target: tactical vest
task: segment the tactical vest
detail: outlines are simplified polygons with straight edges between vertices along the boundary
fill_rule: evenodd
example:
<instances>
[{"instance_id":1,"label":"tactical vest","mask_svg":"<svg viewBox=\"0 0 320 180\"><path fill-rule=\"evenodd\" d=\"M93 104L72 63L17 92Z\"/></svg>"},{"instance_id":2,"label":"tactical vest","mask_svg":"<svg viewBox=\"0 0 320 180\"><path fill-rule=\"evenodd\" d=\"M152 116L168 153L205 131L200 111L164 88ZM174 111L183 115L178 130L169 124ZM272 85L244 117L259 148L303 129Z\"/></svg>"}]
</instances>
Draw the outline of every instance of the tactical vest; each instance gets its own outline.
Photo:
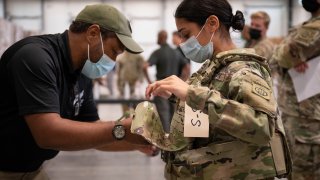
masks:
<instances>
[{"instance_id":1,"label":"tactical vest","mask_svg":"<svg viewBox=\"0 0 320 180\"><path fill-rule=\"evenodd\" d=\"M252 102L257 108L266 113L273 119L275 123L270 125L272 137L269 143L262 146L240 140L219 129L210 127L210 134L209 138L183 138L184 102L178 101L175 114L174 114L169 137L164 136L166 135L161 130L161 124L157 114L151 104L145 103L138 105L136 111L136 116L133 122L132 131L143 136L149 141L163 150L162 157L166 163L166 179L186 179L190 178L217 179L262 179L268 177L285 177L291 170L291 158L285 138L285 132L278 112L268 113L272 111L272 107L276 107L276 103L273 99L271 106L259 107L259 102ZM246 62L256 63L263 69L267 77L265 86L272 87L272 83L270 78L268 65L266 64L265 59L251 52L251 50L245 49L238 49L218 54L215 59L206 61L202 67L195 73L191 77L188 81L189 84L195 86L203 86L220 91L224 91L224 84L215 83L215 79L224 78L222 73L218 74L223 70L229 70L228 67L233 63L237 63L246 65ZM234 73L238 72L244 67L240 65L238 68L233 68ZM140 122L146 120L139 126L135 126L134 123Z\"/></svg>"}]
</instances>

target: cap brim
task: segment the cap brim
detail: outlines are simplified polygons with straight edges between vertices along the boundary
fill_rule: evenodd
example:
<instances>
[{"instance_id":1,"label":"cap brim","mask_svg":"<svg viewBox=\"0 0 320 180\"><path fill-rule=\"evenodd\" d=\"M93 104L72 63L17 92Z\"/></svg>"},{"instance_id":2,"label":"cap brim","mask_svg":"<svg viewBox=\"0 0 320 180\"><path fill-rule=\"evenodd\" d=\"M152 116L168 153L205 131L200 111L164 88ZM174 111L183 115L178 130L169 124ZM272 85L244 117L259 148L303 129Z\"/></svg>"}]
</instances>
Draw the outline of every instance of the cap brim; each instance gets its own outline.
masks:
<instances>
[{"instance_id":1,"label":"cap brim","mask_svg":"<svg viewBox=\"0 0 320 180\"><path fill-rule=\"evenodd\" d=\"M131 37L124 35L116 33L117 36L121 42L126 48L129 52L139 54L137 53L142 53L143 51L143 50Z\"/></svg>"}]
</instances>

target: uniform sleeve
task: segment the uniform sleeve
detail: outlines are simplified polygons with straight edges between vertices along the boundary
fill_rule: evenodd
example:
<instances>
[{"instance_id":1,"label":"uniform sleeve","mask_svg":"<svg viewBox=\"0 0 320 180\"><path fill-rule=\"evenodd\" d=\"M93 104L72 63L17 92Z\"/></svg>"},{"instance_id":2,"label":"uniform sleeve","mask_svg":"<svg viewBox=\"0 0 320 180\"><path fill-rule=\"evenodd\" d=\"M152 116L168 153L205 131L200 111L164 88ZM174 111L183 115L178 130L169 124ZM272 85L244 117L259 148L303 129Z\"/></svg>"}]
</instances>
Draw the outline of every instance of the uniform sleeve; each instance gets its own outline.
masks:
<instances>
[{"instance_id":1,"label":"uniform sleeve","mask_svg":"<svg viewBox=\"0 0 320 180\"><path fill-rule=\"evenodd\" d=\"M274 46L274 44L269 40L267 39L260 42L260 43L255 46L254 47L256 53L261 56L266 58L268 60L272 57Z\"/></svg>"},{"instance_id":2,"label":"uniform sleeve","mask_svg":"<svg viewBox=\"0 0 320 180\"><path fill-rule=\"evenodd\" d=\"M188 93L186 101L189 106L196 109L202 110L209 115L209 121L212 126L223 130L235 137L251 143L262 144L268 143L274 131L274 119L276 112L276 104L271 89L264 79L250 69L248 68L244 68L232 75L229 85L228 98L222 96L219 91L205 87L189 86Z\"/></svg>"},{"instance_id":3,"label":"uniform sleeve","mask_svg":"<svg viewBox=\"0 0 320 180\"><path fill-rule=\"evenodd\" d=\"M53 112L60 113L59 96L57 84L57 74L55 66L51 57L46 50L35 45L30 44L23 47L13 56L8 65L9 78L12 79L12 83L13 83L19 110L19 115L34 114L34 113Z\"/></svg>"},{"instance_id":4,"label":"uniform sleeve","mask_svg":"<svg viewBox=\"0 0 320 180\"><path fill-rule=\"evenodd\" d=\"M277 47L275 52L273 56L273 59L278 62L279 65L284 68L289 68L287 69L294 67L302 62L304 62L315 55L315 52L318 51L318 47L320 43L320 32L319 27L317 28L311 26L304 25L299 28L294 30L289 33L288 37Z\"/></svg>"}]
</instances>

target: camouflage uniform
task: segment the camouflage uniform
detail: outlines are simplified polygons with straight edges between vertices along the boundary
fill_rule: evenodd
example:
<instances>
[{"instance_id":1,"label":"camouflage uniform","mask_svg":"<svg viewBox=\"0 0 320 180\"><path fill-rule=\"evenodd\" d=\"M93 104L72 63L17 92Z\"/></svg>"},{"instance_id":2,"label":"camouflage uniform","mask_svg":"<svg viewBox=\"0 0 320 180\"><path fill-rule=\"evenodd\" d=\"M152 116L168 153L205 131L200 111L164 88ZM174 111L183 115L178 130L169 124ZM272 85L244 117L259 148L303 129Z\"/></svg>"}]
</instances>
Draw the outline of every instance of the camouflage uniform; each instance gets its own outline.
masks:
<instances>
[{"instance_id":1,"label":"camouflage uniform","mask_svg":"<svg viewBox=\"0 0 320 180\"><path fill-rule=\"evenodd\" d=\"M133 54L126 51L118 57L117 61L118 65L117 67L118 69L118 80L117 82L119 91L121 96L125 95L124 94L124 88L126 83L128 83L130 88L130 95L131 97L134 93L135 89L135 85L137 81L142 79L143 77L143 68L144 60L142 56L137 54Z\"/></svg>"},{"instance_id":2,"label":"camouflage uniform","mask_svg":"<svg viewBox=\"0 0 320 180\"><path fill-rule=\"evenodd\" d=\"M132 131L143 136L152 143L161 148L169 152L164 153L163 159L166 161L165 176L168 179L260 179L271 178L277 176L273 154L269 143L271 138L280 131L283 138L284 131L281 127L281 119L277 119L277 107L272 90L272 84L267 65L264 58L254 54L254 49L238 49L220 53L212 60L207 60L201 68L187 81L190 85L188 91L186 102L191 108L204 111L209 117L209 138L185 138L183 134L184 122L184 103L178 100L176 110L172 120L169 137L164 136L158 119L156 114L151 112L153 108L148 106L149 111L137 112L133 122ZM141 119L147 121L143 124ZM147 107L146 102L143 106ZM138 105L138 110L141 110Z\"/></svg>"},{"instance_id":3,"label":"camouflage uniform","mask_svg":"<svg viewBox=\"0 0 320 180\"><path fill-rule=\"evenodd\" d=\"M287 71L288 69L293 67L312 58L320 55L320 17L315 17L304 23L300 26L295 28L290 31L288 37L277 48L273 57L283 69L282 83L279 90L279 106L282 113L282 118L288 133L289 141L292 150L293 166L294 164L292 176L293 179L319 179L320 175L320 99L320 95L314 96L299 103L297 100L292 81Z\"/></svg>"},{"instance_id":4,"label":"camouflage uniform","mask_svg":"<svg viewBox=\"0 0 320 180\"><path fill-rule=\"evenodd\" d=\"M246 48L254 48L256 53L257 54L261 56L267 58L265 59L270 60L272 56L274 49L274 44L270 39L266 38L259 40L252 40L252 42L245 45Z\"/></svg>"}]
</instances>

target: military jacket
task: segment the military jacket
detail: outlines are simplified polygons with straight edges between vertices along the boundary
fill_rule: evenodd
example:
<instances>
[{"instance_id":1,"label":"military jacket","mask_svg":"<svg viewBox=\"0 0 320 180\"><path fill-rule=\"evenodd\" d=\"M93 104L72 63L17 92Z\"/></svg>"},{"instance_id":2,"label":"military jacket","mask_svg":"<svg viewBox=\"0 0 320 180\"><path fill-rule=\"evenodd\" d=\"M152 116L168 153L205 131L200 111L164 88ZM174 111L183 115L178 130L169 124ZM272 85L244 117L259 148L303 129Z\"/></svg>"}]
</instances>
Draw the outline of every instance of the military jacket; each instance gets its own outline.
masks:
<instances>
[{"instance_id":1,"label":"military jacket","mask_svg":"<svg viewBox=\"0 0 320 180\"><path fill-rule=\"evenodd\" d=\"M297 100L292 81L287 71L290 68L292 68L299 64L299 63L307 61L315 57L320 55L320 17L315 17L306 22L299 26L291 30L284 42L280 44L278 48L276 48L275 53L272 58L273 60L277 61L279 65L283 68L284 73L280 82L281 84L279 88L279 106L282 112L292 116L310 119L320 120L320 95L314 96L299 103Z\"/></svg>"}]
</instances>

